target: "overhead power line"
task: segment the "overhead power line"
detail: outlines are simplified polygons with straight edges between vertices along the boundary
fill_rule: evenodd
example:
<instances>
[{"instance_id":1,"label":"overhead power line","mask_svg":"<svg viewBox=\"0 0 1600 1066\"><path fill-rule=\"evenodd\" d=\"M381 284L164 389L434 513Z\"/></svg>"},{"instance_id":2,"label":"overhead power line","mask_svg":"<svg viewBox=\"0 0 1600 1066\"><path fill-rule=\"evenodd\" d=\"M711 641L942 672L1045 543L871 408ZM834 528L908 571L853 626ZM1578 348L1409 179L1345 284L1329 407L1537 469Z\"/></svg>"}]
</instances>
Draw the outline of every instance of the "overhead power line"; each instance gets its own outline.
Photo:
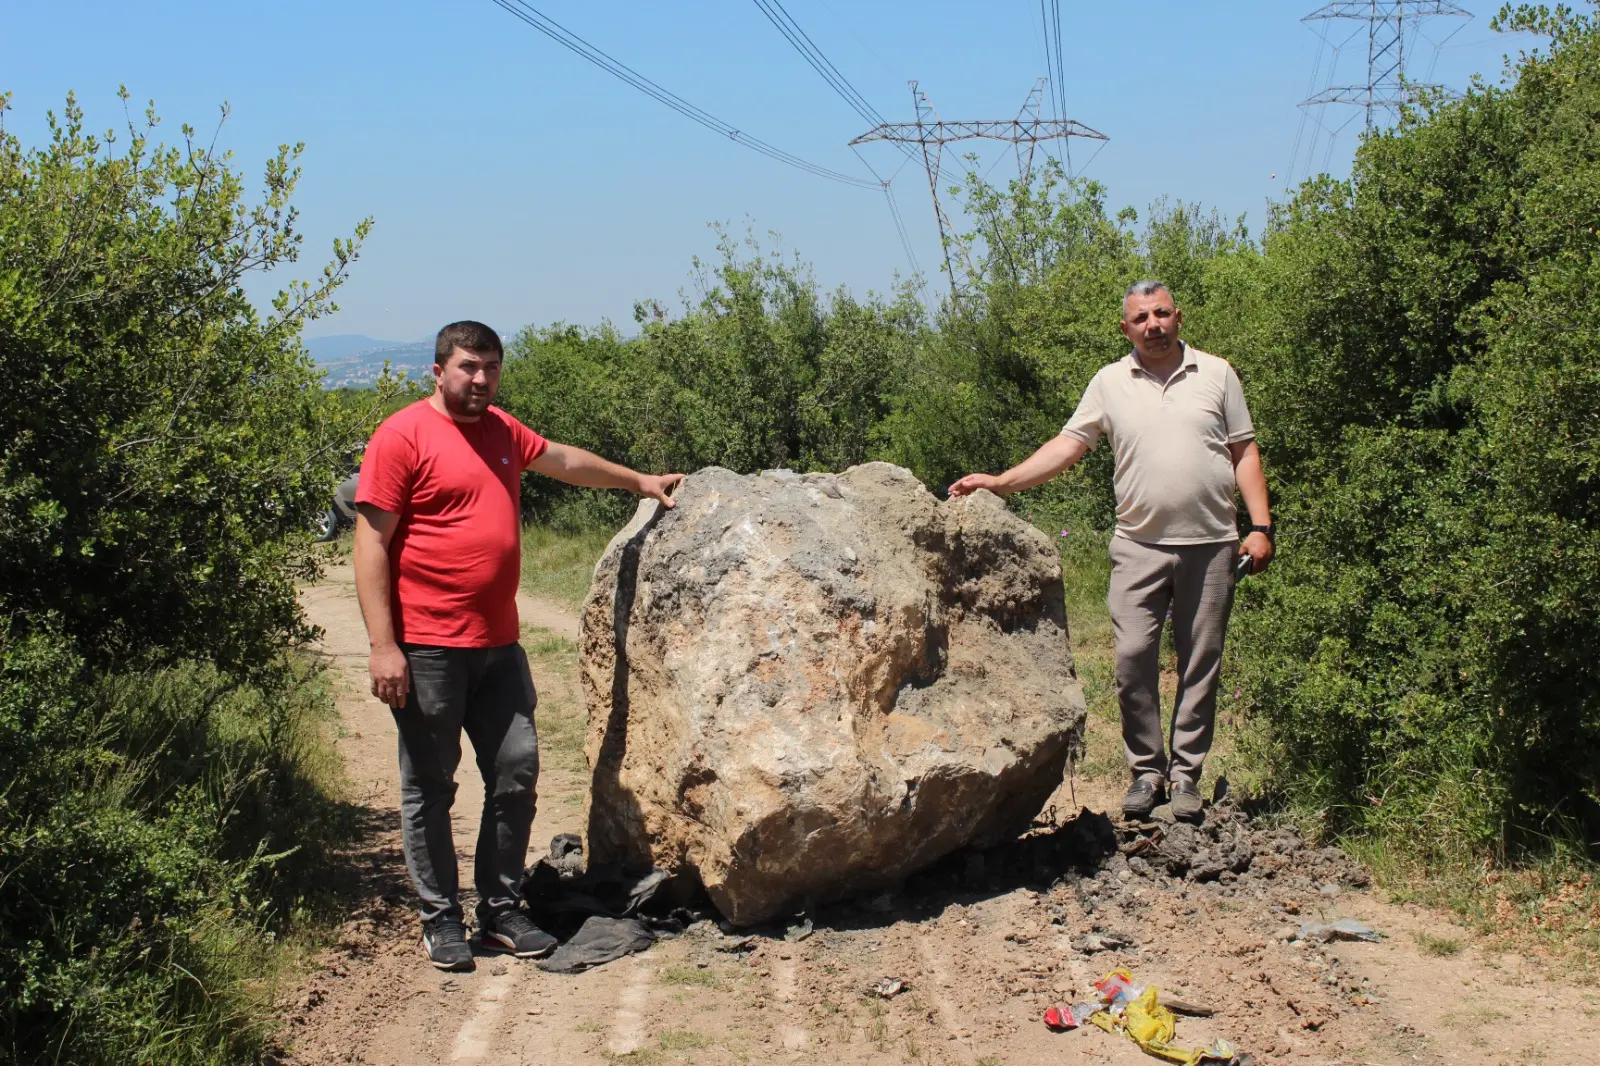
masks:
<instances>
[{"instance_id":1,"label":"overhead power line","mask_svg":"<svg viewBox=\"0 0 1600 1066\"><path fill-rule=\"evenodd\" d=\"M1054 46L1055 73L1052 77L1056 95L1057 108L1055 117L1059 120L1067 120L1066 84L1060 0L1051 0ZM1068 171L1071 172L1071 141L1063 140L1062 149Z\"/></svg>"},{"instance_id":2,"label":"overhead power line","mask_svg":"<svg viewBox=\"0 0 1600 1066\"><path fill-rule=\"evenodd\" d=\"M881 183L841 173L803 159L748 134L671 92L558 24L523 0L492 0L497 6L574 53L689 119L769 158L814 175L858 188L878 190L882 187Z\"/></svg>"},{"instance_id":3,"label":"overhead power line","mask_svg":"<svg viewBox=\"0 0 1600 1066\"><path fill-rule=\"evenodd\" d=\"M862 118L875 127L885 124L885 119L828 58L786 9L781 0L754 0L755 4L816 73ZM852 150L882 187L891 218L916 284L921 291L925 291L926 285L891 186L897 172L886 180L851 144ZM918 154L905 143L897 143L907 162L918 160Z\"/></svg>"},{"instance_id":4,"label":"overhead power line","mask_svg":"<svg viewBox=\"0 0 1600 1066\"><path fill-rule=\"evenodd\" d=\"M1053 39L1053 60L1055 69L1051 73L1051 80L1055 98L1056 108L1055 117L1059 119L1066 117L1064 62L1061 29L1061 17L1059 0L1051 0L1050 6L1051 24L1047 32Z\"/></svg>"},{"instance_id":5,"label":"overhead power line","mask_svg":"<svg viewBox=\"0 0 1600 1066\"><path fill-rule=\"evenodd\" d=\"M802 57L864 121L873 126L884 124L886 120L827 57L786 9L780 0L754 0L755 4ZM916 153L907 146L901 146L908 159L915 158Z\"/></svg>"},{"instance_id":6,"label":"overhead power line","mask_svg":"<svg viewBox=\"0 0 1600 1066\"><path fill-rule=\"evenodd\" d=\"M1039 26L1049 92L1047 97L1052 117L1059 120L1067 120L1066 83L1060 0L1039 0L1040 21ZM1067 170L1071 174L1070 141L1063 141L1062 152ZM1045 144L1046 154L1051 155L1050 146Z\"/></svg>"},{"instance_id":7,"label":"overhead power line","mask_svg":"<svg viewBox=\"0 0 1600 1066\"><path fill-rule=\"evenodd\" d=\"M754 0L757 7L812 67L845 101L860 116L870 122L880 121L870 103L849 82L837 68L821 51L787 11L779 0Z\"/></svg>"}]
</instances>

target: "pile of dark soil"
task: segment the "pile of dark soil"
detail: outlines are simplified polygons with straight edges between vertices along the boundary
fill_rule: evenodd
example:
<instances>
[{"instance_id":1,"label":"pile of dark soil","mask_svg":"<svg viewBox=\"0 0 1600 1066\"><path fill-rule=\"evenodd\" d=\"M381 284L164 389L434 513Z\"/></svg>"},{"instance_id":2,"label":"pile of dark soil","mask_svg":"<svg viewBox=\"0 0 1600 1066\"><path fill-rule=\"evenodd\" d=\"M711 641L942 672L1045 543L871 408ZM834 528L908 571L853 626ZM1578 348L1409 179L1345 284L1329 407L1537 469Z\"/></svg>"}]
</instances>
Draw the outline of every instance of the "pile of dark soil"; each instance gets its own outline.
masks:
<instances>
[{"instance_id":1,"label":"pile of dark soil","mask_svg":"<svg viewBox=\"0 0 1600 1066\"><path fill-rule=\"evenodd\" d=\"M1086 808L1060 825L1039 828L1017 840L989 850L956 854L907 880L906 895L912 903L937 904L941 899L973 893L994 893L1022 887L1043 891L1053 886L1075 887L1085 910L1126 904L1124 898L1142 886L1186 895L1195 890L1222 898L1275 899L1284 896L1334 896L1344 889L1363 889L1371 885L1368 872L1339 848L1313 845L1291 826L1269 816L1252 815L1245 806L1226 800L1207 808L1201 825L1175 821L1166 807L1159 807L1148 822L1119 822Z\"/></svg>"},{"instance_id":2,"label":"pile of dark soil","mask_svg":"<svg viewBox=\"0 0 1600 1066\"><path fill-rule=\"evenodd\" d=\"M1226 802L1208 808L1200 826L1175 821L1167 808L1158 809L1153 820L1143 823L1124 823L1116 828L1117 850L1105 861L1114 874L1125 868L1134 876L1146 878L1168 877L1203 883L1217 881L1228 895L1248 893L1267 880L1291 888L1320 888L1326 885L1368 888L1371 876L1338 847L1311 847L1292 827L1255 823L1242 807Z\"/></svg>"}]
</instances>

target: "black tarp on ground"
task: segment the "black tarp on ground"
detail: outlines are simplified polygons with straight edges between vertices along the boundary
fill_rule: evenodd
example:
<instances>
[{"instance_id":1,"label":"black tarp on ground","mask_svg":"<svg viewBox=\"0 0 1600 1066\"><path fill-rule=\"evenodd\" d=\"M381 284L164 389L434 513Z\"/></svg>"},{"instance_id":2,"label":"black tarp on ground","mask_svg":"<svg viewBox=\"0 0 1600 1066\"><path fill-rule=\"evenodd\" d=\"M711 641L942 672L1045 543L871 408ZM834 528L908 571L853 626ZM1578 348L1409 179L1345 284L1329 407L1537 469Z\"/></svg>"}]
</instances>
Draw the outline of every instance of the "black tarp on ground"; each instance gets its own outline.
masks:
<instances>
[{"instance_id":1,"label":"black tarp on ground","mask_svg":"<svg viewBox=\"0 0 1600 1066\"><path fill-rule=\"evenodd\" d=\"M670 876L662 869L630 870L606 863L584 868L582 840L575 834L560 834L553 838L547 856L526 869L521 891L533 921L563 942L552 956L538 964L542 971L573 974L646 949L661 935L681 932L693 915L686 912L642 913Z\"/></svg>"}]
</instances>

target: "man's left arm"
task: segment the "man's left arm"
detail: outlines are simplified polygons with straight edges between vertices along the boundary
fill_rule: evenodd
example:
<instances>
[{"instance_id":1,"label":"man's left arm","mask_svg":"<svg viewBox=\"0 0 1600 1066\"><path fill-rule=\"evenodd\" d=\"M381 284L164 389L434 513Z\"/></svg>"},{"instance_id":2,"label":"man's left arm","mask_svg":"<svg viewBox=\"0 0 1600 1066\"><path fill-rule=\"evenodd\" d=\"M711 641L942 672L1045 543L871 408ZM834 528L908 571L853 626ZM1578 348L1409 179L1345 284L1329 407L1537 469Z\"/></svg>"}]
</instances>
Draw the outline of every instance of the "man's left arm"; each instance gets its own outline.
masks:
<instances>
[{"instance_id":1,"label":"man's left arm","mask_svg":"<svg viewBox=\"0 0 1600 1066\"><path fill-rule=\"evenodd\" d=\"M1260 453L1254 438L1228 444L1238 489L1245 502L1252 526L1271 526L1271 515L1268 489ZM1251 556L1253 560L1252 572L1260 573L1269 564L1274 554L1273 538L1264 532L1251 532L1242 542L1240 552Z\"/></svg>"},{"instance_id":2,"label":"man's left arm","mask_svg":"<svg viewBox=\"0 0 1600 1066\"><path fill-rule=\"evenodd\" d=\"M683 474L646 475L607 460L581 448L550 441L545 449L529 463L528 469L572 485L597 488L622 489L658 500L668 509L676 506L669 494L684 478Z\"/></svg>"}]
</instances>

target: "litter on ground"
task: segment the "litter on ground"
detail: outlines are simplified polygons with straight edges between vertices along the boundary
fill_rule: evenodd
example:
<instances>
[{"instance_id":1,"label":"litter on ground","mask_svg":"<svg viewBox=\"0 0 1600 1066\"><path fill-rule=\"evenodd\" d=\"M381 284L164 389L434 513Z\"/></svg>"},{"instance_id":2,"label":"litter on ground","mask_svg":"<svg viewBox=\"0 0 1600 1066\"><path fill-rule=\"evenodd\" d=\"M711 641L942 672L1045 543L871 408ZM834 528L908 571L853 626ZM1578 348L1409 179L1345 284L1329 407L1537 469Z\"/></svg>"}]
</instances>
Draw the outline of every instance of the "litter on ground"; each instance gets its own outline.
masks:
<instances>
[{"instance_id":1,"label":"litter on ground","mask_svg":"<svg viewBox=\"0 0 1600 1066\"><path fill-rule=\"evenodd\" d=\"M1101 1009L1100 1004L1084 1002L1070 1005L1058 1004L1047 1009L1044 1016L1045 1025L1054 1031L1066 1031L1081 1027L1093 1014Z\"/></svg>"},{"instance_id":2,"label":"litter on ground","mask_svg":"<svg viewBox=\"0 0 1600 1066\"><path fill-rule=\"evenodd\" d=\"M1053 1030L1062 1031L1078 1028L1086 1021L1109 1033L1122 1033L1148 1054L1185 1066L1196 1066L1204 1062L1239 1063L1243 1059L1231 1044L1219 1038L1205 1048L1187 1049L1175 1045L1177 1019L1172 1009L1162 1004L1158 987L1136 984L1132 972L1116 969L1095 984L1099 1002L1053 1006L1045 1012L1044 1023ZM1211 1013L1203 1008L1181 1001L1172 1001L1194 1013Z\"/></svg>"},{"instance_id":3,"label":"litter on ground","mask_svg":"<svg viewBox=\"0 0 1600 1066\"><path fill-rule=\"evenodd\" d=\"M1374 942L1380 942L1380 934L1367 924L1354 919L1345 918L1329 923L1306 923L1301 925L1296 935L1296 940L1324 942L1335 940Z\"/></svg>"}]
</instances>

